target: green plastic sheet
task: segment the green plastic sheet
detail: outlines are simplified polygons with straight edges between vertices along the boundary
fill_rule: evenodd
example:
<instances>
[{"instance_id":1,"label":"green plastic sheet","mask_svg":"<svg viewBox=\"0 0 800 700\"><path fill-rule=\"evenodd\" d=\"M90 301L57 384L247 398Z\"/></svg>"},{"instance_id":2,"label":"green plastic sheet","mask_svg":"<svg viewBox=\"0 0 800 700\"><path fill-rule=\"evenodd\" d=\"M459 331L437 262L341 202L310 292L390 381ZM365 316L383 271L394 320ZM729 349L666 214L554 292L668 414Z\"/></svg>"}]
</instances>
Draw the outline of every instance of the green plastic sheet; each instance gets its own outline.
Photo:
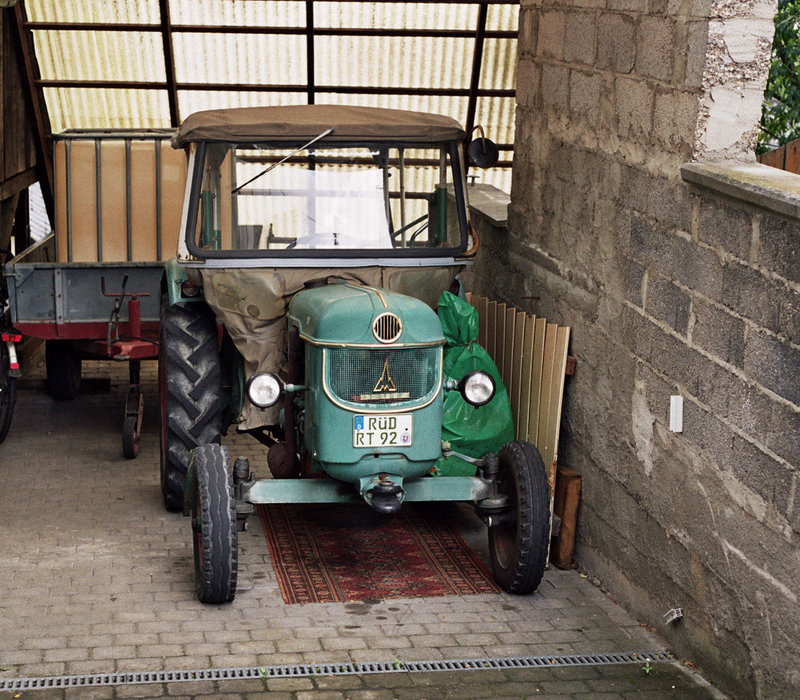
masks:
<instances>
[{"instance_id":1,"label":"green plastic sheet","mask_svg":"<svg viewBox=\"0 0 800 700\"><path fill-rule=\"evenodd\" d=\"M481 370L490 374L496 383L496 393L492 400L484 406L474 407L467 403L458 391L446 391L444 397L442 440L450 443L452 450L479 459L489 452L497 452L502 445L514 439L514 428L509 397L496 366L488 354L477 342L479 326L477 311L467 302L445 290L439 299L437 313L442 324L446 343L444 350L443 368L445 379L459 380L470 371ZM455 476L474 475L475 466L455 456L439 458L433 472L441 476Z\"/></svg>"}]
</instances>

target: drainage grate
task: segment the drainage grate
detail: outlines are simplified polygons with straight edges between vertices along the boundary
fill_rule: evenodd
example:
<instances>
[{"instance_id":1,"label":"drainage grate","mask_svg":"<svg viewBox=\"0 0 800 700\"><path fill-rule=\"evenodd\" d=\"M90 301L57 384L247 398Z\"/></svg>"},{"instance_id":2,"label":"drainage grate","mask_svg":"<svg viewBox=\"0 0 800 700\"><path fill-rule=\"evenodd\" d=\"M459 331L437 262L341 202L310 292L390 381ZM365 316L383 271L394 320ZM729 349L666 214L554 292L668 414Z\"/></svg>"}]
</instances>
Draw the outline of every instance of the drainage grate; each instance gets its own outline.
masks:
<instances>
[{"instance_id":1,"label":"drainage grate","mask_svg":"<svg viewBox=\"0 0 800 700\"><path fill-rule=\"evenodd\" d=\"M190 681L219 681L241 679L378 674L382 673L460 671L494 669L550 668L574 666L591 666L656 662L675 662L672 654L666 651L647 651L600 654L585 654L467 659L463 660L403 661L343 663L299 664L232 668L75 675L23 678L0 678L0 691L9 691L91 687Z\"/></svg>"}]
</instances>

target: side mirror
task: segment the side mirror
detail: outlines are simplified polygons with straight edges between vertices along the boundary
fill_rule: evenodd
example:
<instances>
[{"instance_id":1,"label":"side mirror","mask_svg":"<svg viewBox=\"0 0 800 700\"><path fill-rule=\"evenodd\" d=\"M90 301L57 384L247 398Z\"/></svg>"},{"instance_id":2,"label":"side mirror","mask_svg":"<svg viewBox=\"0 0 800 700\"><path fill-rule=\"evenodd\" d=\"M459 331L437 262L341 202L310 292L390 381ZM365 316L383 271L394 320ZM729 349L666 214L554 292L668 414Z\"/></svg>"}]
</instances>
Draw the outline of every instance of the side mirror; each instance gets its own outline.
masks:
<instances>
[{"instance_id":1,"label":"side mirror","mask_svg":"<svg viewBox=\"0 0 800 700\"><path fill-rule=\"evenodd\" d=\"M480 168L489 168L495 166L499 159L499 151L497 145L489 139L484 136L482 127L478 126L476 128L481 133L480 137L473 140L467 145L467 154L470 164Z\"/></svg>"}]
</instances>

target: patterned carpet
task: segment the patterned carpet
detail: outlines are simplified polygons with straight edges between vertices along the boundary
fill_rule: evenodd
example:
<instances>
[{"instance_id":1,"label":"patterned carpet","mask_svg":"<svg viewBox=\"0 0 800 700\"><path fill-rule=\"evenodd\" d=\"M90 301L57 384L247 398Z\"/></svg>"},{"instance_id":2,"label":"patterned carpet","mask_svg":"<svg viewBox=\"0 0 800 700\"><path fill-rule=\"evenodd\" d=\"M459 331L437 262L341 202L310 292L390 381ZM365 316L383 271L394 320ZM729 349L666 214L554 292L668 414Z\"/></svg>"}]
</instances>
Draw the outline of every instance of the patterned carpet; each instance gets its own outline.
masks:
<instances>
[{"instance_id":1,"label":"patterned carpet","mask_svg":"<svg viewBox=\"0 0 800 700\"><path fill-rule=\"evenodd\" d=\"M486 566L448 523L436 517L436 504L405 504L398 513L390 516L380 515L365 505L280 505L258 506L274 565L285 603L357 601L403 597L420 597L499 592Z\"/></svg>"}]
</instances>

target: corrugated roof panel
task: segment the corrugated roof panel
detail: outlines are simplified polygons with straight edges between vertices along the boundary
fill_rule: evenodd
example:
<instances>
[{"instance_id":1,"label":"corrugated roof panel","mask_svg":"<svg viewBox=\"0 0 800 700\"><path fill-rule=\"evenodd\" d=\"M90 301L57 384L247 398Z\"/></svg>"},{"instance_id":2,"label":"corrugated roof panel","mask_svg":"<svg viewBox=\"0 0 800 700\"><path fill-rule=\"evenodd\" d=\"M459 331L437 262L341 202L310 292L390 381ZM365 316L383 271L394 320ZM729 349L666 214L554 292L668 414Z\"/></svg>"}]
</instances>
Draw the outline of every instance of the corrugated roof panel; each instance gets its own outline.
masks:
<instances>
[{"instance_id":1,"label":"corrugated roof panel","mask_svg":"<svg viewBox=\"0 0 800 700\"><path fill-rule=\"evenodd\" d=\"M42 78L64 80L165 81L165 69L163 52L160 34L152 32L70 31L49 31L33 31L36 53Z\"/></svg>"},{"instance_id":2,"label":"corrugated roof panel","mask_svg":"<svg viewBox=\"0 0 800 700\"><path fill-rule=\"evenodd\" d=\"M169 110L166 90L71 88L45 88L44 92L48 107L53 133L72 128L160 128L169 127Z\"/></svg>"},{"instance_id":3,"label":"corrugated roof panel","mask_svg":"<svg viewBox=\"0 0 800 700\"><path fill-rule=\"evenodd\" d=\"M369 91L378 88L445 90L470 88L479 3L411 2L341 2L317 0L312 5L316 34L314 40L315 102L371 105L449 114L466 126L468 98L436 95L374 95ZM179 83L302 85L307 84L306 34L276 35L172 32L180 118L200 109L241 106L306 103L307 91L281 93L228 90L184 90ZM166 82L161 32L61 31L33 29L37 55L43 80ZM45 94L54 131L74 127L161 127L170 124L166 89L45 88ZM169 0L170 20L174 25L305 28L306 1L200 0ZM26 0L27 13L31 22L140 23L160 26L159 0L107 0L99 3L82 0ZM517 40L489 37L485 39L479 89L514 90ZM486 127L488 135L500 143L514 143L514 98L477 97L475 121ZM458 31L468 33L465 37L324 36L324 30L365 30ZM487 4L487 31L515 31L518 23L519 4ZM365 94L321 93L318 86L363 87ZM491 179L505 181L507 169L492 172ZM482 181L489 181L490 173L481 173Z\"/></svg>"},{"instance_id":4,"label":"corrugated roof panel","mask_svg":"<svg viewBox=\"0 0 800 700\"><path fill-rule=\"evenodd\" d=\"M290 105L297 104L307 104L306 93L266 92L208 91L178 91L179 109L181 119L184 119L194 112L211 109L219 109L245 107Z\"/></svg>"},{"instance_id":5,"label":"corrugated roof panel","mask_svg":"<svg viewBox=\"0 0 800 700\"><path fill-rule=\"evenodd\" d=\"M478 6L473 4L394 2L317 2L314 6L315 26L321 28L357 27L363 28L436 29L460 29L475 30L478 14Z\"/></svg>"},{"instance_id":6,"label":"corrugated roof panel","mask_svg":"<svg viewBox=\"0 0 800 700\"><path fill-rule=\"evenodd\" d=\"M150 23L158 23L160 19L158 0L107 0L103 2L80 0L26 0L25 5L28 17L31 21L72 22Z\"/></svg>"},{"instance_id":7,"label":"corrugated roof panel","mask_svg":"<svg viewBox=\"0 0 800 700\"><path fill-rule=\"evenodd\" d=\"M275 0L256 2L249 0L170 0L170 10L172 24L194 25L198 24L217 25L301 27L306 27L306 3L301 1L289 1Z\"/></svg>"},{"instance_id":8,"label":"corrugated roof panel","mask_svg":"<svg viewBox=\"0 0 800 700\"><path fill-rule=\"evenodd\" d=\"M481 68L480 87L484 89L514 89L516 77L517 51L517 39L506 39L486 38L485 43Z\"/></svg>"},{"instance_id":9,"label":"corrugated roof panel","mask_svg":"<svg viewBox=\"0 0 800 700\"><path fill-rule=\"evenodd\" d=\"M177 82L244 83L267 84L305 84L307 80L306 36L289 35L216 34L174 33L173 38Z\"/></svg>"},{"instance_id":10,"label":"corrugated roof panel","mask_svg":"<svg viewBox=\"0 0 800 700\"><path fill-rule=\"evenodd\" d=\"M317 104L339 104L380 107L435 113L453 117L464 126L464 120L466 115L468 98L434 95L387 95L365 94L348 94L326 93L321 92L316 95Z\"/></svg>"},{"instance_id":11,"label":"corrugated roof panel","mask_svg":"<svg viewBox=\"0 0 800 700\"><path fill-rule=\"evenodd\" d=\"M501 5L489 5L487 9L487 29L494 30L515 31L518 29L519 9L519 4L503 4Z\"/></svg>"},{"instance_id":12,"label":"corrugated roof panel","mask_svg":"<svg viewBox=\"0 0 800 700\"><path fill-rule=\"evenodd\" d=\"M512 173L511 168L493 168L484 170L472 167L469 171L469 182L492 185L509 194L511 190L511 177Z\"/></svg>"},{"instance_id":13,"label":"corrugated roof panel","mask_svg":"<svg viewBox=\"0 0 800 700\"><path fill-rule=\"evenodd\" d=\"M484 98L478 101L476 111L476 124L483 126L486 136L499 144L513 144L514 140L516 100L512 97L506 98ZM509 155L501 153L501 157L505 159Z\"/></svg>"},{"instance_id":14,"label":"corrugated roof panel","mask_svg":"<svg viewBox=\"0 0 800 700\"><path fill-rule=\"evenodd\" d=\"M471 66L473 43L472 39L415 37L340 37L318 36L315 41L315 80L318 85L353 85L389 87L456 88L469 88L469 68L465 72L464 65Z\"/></svg>"}]
</instances>

